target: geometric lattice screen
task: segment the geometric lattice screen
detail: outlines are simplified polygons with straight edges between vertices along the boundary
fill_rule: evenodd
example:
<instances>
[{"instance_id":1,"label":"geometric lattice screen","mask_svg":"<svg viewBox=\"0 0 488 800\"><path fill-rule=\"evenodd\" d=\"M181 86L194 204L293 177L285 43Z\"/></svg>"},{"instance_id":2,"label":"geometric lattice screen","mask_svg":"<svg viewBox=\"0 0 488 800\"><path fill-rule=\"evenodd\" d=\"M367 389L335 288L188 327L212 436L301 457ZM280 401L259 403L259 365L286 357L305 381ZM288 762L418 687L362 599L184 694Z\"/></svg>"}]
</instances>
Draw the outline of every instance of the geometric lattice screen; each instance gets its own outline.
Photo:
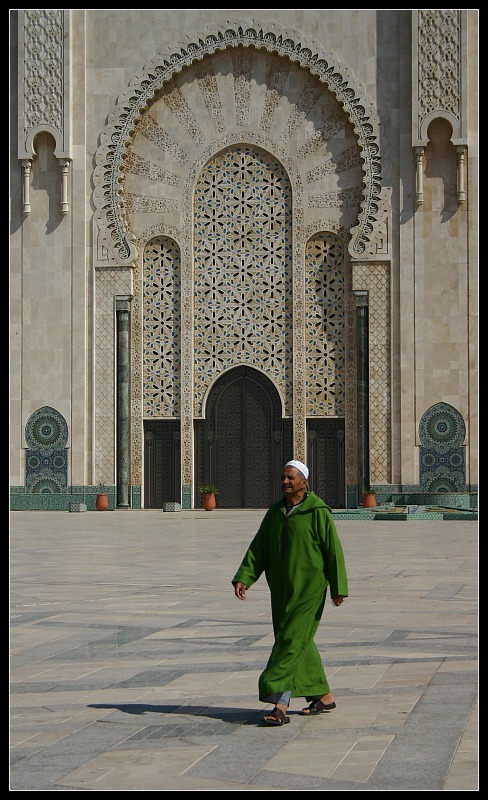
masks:
<instances>
[{"instance_id":1,"label":"geometric lattice screen","mask_svg":"<svg viewBox=\"0 0 488 800\"><path fill-rule=\"evenodd\" d=\"M345 322L344 299L344 256L342 241L334 233L319 233L308 242L306 250L306 302L305 315L306 337L306 406L307 416L345 416Z\"/></svg>"},{"instance_id":2,"label":"geometric lattice screen","mask_svg":"<svg viewBox=\"0 0 488 800\"><path fill-rule=\"evenodd\" d=\"M196 182L194 200L194 410L195 416L201 416L204 395L212 382L228 368L244 365L260 369L267 375L290 404L285 413L291 414L292 374L291 190L287 173L279 162L257 147L237 146L221 152L204 167Z\"/></svg>"},{"instance_id":3,"label":"geometric lattice screen","mask_svg":"<svg viewBox=\"0 0 488 800\"><path fill-rule=\"evenodd\" d=\"M424 414L419 424L420 452L420 470L419 480L421 490L433 492L461 492L466 490L465 475L465 449L463 445L466 431L464 420L458 411L446 403L437 403L429 408Z\"/></svg>"},{"instance_id":4,"label":"geometric lattice screen","mask_svg":"<svg viewBox=\"0 0 488 800\"><path fill-rule=\"evenodd\" d=\"M180 359L181 347L180 274L180 250L172 238L157 236L147 244L144 253L143 311L144 328L143 341L143 384L144 390L143 413L146 418L159 418L178 417L180 413L180 386L181 378Z\"/></svg>"},{"instance_id":5,"label":"geometric lattice screen","mask_svg":"<svg viewBox=\"0 0 488 800\"><path fill-rule=\"evenodd\" d=\"M67 492L67 454L68 428L65 420L61 414L53 408L47 406L39 409L31 415L26 425L25 436L27 447L25 454L25 482L26 492L31 493L54 494Z\"/></svg>"},{"instance_id":6,"label":"geometric lattice screen","mask_svg":"<svg viewBox=\"0 0 488 800\"><path fill-rule=\"evenodd\" d=\"M208 162L198 177L194 191L193 279L194 417L202 417L204 397L213 382L231 367L247 365L259 369L271 379L285 402L284 414L291 417L293 390L292 372L293 284L292 278L291 189L286 171L280 163L259 147L233 146L221 152ZM309 417L345 416L345 361L344 254L342 241L332 232L314 234L307 244L305 259L306 411ZM165 236L157 236L148 243L144 252L143 306L143 413L145 418L163 419L180 417L181 368L181 255L175 240Z\"/></svg>"}]
</instances>

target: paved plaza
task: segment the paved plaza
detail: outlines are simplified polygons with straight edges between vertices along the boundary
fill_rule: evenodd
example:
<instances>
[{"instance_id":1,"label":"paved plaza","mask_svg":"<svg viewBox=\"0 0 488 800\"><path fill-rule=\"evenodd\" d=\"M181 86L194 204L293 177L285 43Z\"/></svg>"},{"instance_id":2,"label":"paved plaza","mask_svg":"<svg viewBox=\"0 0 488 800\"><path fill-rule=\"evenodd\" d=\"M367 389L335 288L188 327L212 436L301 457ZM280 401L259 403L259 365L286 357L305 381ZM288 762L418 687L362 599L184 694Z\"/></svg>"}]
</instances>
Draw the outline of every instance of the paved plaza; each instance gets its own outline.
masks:
<instances>
[{"instance_id":1,"label":"paved plaza","mask_svg":"<svg viewBox=\"0 0 488 800\"><path fill-rule=\"evenodd\" d=\"M272 707L257 700L257 682L273 643L268 587L263 576L248 592L244 603L234 597L231 579L264 514L264 510L166 511L152 510L92 512L10 512L10 594L11 598L10 659L10 791L478 791L478 525L476 521L336 521L345 553L350 596L339 610L327 603L316 640L337 705L335 711L310 718L298 714L306 701L292 698L289 724L282 729L259 726L262 715Z\"/></svg>"}]
</instances>

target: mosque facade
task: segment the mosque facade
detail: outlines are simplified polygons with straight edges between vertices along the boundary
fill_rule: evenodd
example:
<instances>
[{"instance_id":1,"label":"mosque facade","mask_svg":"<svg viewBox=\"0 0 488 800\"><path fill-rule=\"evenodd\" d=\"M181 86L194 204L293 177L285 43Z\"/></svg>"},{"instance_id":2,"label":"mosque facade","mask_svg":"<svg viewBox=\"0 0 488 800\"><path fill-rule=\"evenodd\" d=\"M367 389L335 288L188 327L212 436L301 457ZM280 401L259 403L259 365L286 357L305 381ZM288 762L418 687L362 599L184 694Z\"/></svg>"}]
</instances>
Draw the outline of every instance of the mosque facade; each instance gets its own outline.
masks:
<instances>
[{"instance_id":1,"label":"mosque facade","mask_svg":"<svg viewBox=\"0 0 488 800\"><path fill-rule=\"evenodd\" d=\"M292 457L309 465L311 486L334 508L356 508L370 485L385 499L398 492L459 494L477 492L478 194L478 10L382 10L28 9L11 11L10 496L13 510L92 510L101 487L107 488L112 508L192 509L200 505L199 486L217 485L219 508L264 508L279 498L281 466Z\"/></svg>"}]
</instances>

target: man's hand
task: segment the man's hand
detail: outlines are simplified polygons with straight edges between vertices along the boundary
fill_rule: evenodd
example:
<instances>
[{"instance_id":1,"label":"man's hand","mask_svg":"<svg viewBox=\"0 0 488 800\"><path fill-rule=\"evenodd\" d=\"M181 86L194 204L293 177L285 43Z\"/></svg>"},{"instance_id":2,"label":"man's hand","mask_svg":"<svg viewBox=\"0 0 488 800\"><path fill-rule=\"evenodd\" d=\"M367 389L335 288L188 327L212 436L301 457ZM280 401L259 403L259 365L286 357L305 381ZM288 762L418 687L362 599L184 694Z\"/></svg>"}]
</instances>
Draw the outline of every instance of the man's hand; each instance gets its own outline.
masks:
<instances>
[{"instance_id":1,"label":"man's hand","mask_svg":"<svg viewBox=\"0 0 488 800\"><path fill-rule=\"evenodd\" d=\"M333 601L335 606L339 606L343 603L344 597L345 596L337 596L332 598Z\"/></svg>"},{"instance_id":2,"label":"man's hand","mask_svg":"<svg viewBox=\"0 0 488 800\"><path fill-rule=\"evenodd\" d=\"M246 598L246 586L241 582L236 582L234 585L235 596L239 599L241 600L245 600Z\"/></svg>"}]
</instances>

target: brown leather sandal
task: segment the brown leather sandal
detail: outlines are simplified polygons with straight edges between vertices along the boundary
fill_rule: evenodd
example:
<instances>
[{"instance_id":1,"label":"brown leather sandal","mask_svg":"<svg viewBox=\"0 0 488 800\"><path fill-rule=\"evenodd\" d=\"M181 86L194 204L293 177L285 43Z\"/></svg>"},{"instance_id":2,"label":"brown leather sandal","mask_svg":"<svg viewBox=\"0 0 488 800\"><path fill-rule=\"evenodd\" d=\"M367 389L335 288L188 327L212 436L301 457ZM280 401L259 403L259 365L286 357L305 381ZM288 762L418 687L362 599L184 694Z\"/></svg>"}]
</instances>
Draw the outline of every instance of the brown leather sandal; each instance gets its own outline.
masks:
<instances>
[{"instance_id":1,"label":"brown leather sandal","mask_svg":"<svg viewBox=\"0 0 488 800\"><path fill-rule=\"evenodd\" d=\"M282 712L279 708L275 707L271 713L265 714L267 715L261 719L261 724L267 726L281 726L290 722L289 717Z\"/></svg>"},{"instance_id":2,"label":"brown leather sandal","mask_svg":"<svg viewBox=\"0 0 488 800\"><path fill-rule=\"evenodd\" d=\"M328 712L337 707L335 702L325 704L319 699L311 702L307 709L304 709L299 713L306 716L311 715L315 715Z\"/></svg>"}]
</instances>

